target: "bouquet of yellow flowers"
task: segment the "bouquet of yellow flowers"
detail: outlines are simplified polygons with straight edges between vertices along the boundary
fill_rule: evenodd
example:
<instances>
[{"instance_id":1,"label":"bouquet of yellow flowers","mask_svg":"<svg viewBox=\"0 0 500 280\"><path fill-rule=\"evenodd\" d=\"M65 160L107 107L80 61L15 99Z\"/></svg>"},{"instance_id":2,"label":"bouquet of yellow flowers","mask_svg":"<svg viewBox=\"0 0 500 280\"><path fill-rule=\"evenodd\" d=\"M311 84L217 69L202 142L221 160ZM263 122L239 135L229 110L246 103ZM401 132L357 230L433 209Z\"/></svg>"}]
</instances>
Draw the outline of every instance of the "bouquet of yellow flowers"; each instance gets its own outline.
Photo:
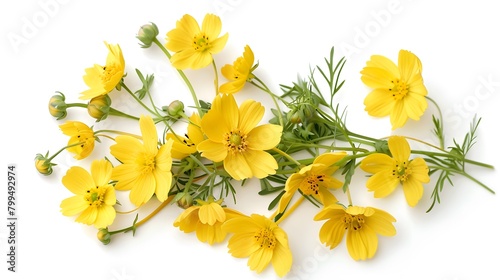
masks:
<instances>
[{"instance_id":1,"label":"bouquet of yellow flowers","mask_svg":"<svg viewBox=\"0 0 500 280\"><path fill-rule=\"evenodd\" d=\"M228 252L236 258L248 258L248 268L260 273L271 264L278 276L285 276L291 269L293 259L287 233L280 223L291 216L301 203L311 203L319 209L312 219L320 222L319 241L332 250L342 242L345 236L348 253L355 260L365 260L376 256L379 236L390 237L396 234L395 217L382 209L354 203L350 191L353 174L363 173L367 178L365 184L370 196L381 198L388 196L401 186L407 206L414 207L423 199L424 187L434 179L429 211L439 203L441 192L457 176L463 176L490 192L495 192L465 170L470 165L490 169L494 166L468 158L468 153L475 144L481 118L475 118L463 139L454 140L450 147L445 146L444 120L438 105L429 95L424 83L422 61L413 53L404 49L399 52L397 64L383 55L373 55L361 71L361 82L371 89L364 100L365 111L372 117L388 117L393 130L405 126L409 119L418 121L430 105L436 107L438 114L432 116L430 127L436 138L435 144L407 135L393 135L382 138L376 138L353 131L347 126L346 108L341 108L335 97L343 87L342 71L346 62L345 57L338 59L333 46L322 64L310 69L309 76L281 86L281 94L273 92L260 76L254 53L249 45L244 46L242 55L219 69L213 55L223 51L229 36L223 33L220 17L208 13L200 24L191 16L186 14L165 34L163 43L158 28L153 22L142 26L136 34L142 48L158 47L191 93L192 104L186 106L179 100L172 100L168 105L158 104L154 92L154 74L145 75L138 68L134 73L143 85L134 90L127 85L126 60L119 44L105 43L108 53L106 62L86 68L83 80L88 87L78 96L82 103L68 103L63 93L58 92L49 99L48 110L58 120L65 120L69 108L86 108L95 122L108 122L108 129L94 129L93 125L75 120L66 120L59 125L63 134L69 137L68 144L57 152L35 155L35 167L41 174L50 175L60 153L66 151L79 160L87 158L100 145L105 146L105 155L93 161L89 169L79 166L70 167L62 178L62 184L71 194L60 203L62 215L74 217L76 222L94 226L99 240L104 244L121 241L115 235L128 232L134 234L152 217L167 206L175 205L184 209L172 225L185 233L195 233L199 241L211 244L227 242ZM238 189L249 180L259 180L260 186L259 195L273 197L266 210L274 214L250 213L226 206L225 200L239 201ZM199 100L194 84L184 72L213 66L214 84L202 85L213 90L213 100ZM113 107L109 92L123 92L113 98L128 98L143 108L145 113L125 112ZM235 95L243 91L245 87L255 87L272 100L273 107L267 109L255 95L238 104ZM139 128L140 134L112 128L116 118L129 119L130 127ZM138 212L153 201L160 205L143 218ZM130 213L136 213L125 227L119 227ZM411 148L414 142L425 149ZM266 109L272 117L265 121ZM107 147L104 138L113 142Z\"/></svg>"}]
</instances>

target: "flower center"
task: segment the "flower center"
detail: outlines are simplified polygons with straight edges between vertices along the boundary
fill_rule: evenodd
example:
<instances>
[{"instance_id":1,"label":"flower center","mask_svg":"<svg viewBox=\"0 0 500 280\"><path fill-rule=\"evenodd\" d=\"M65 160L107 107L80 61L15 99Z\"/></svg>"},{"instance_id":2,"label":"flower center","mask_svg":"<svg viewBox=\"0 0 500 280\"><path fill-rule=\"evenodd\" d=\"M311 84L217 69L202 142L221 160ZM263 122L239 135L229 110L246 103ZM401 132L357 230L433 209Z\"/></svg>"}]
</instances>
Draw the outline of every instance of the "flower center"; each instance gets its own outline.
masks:
<instances>
[{"instance_id":1,"label":"flower center","mask_svg":"<svg viewBox=\"0 0 500 280\"><path fill-rule=\"evenodd\" d=\"M204 51L210 47L210 42L208 36L207 36L203 33L201 33L194 36L193 41L193 46L195 50L196 51L200 51L200 52Z\"/></svg>"},{"instance_id":2,"label":"flower center","mask_svg":"<svg viewBox=\"0 0 500 280\"><path fill-rule=\"evenodd\" d=\"M262 248L266 248L273 249L276 245L276 239L274 235L270 229L264 228L257 232L254 237L255 237L256 241L260 246Z\"/></svg>"},{"instance_id":3,"label":"flower center","mask_svg":"<svg viewBox=\"0 0 500 280\"><path fill-rule=\"evenodd\" d=\"M96 187L89 190L88 189L84 197L84 199L88 202L88 206L99 207L103 204L104 200L104 195L106 191L106 186L102 187L96 186Z\"/></svg>"},{"instance_id":4,"label":"flower center","mask_svg":"<svg viewBox=\"0 0 500 280\"><path fill-rule=\"evenodd\" d=\"M342 219L346 230L352 230L356 231L360 230L365 222L364 219L364 215L360 214L361 215L351 215L346 213Z\"/></svg>"},{"instance_id":5,"label":"flower center","mask_svg":"<svg viewBox=\"0 0 500 280\"><path fill-rule=\"evenodd\" d=\"M412 173L411 169L408 168L408 161L403 161L405 162L396 162L396 163L392 171L392 175L394 176L402 182L405 182L411 174Z\"/></svg>"},{"instance_id":6,"label":"flower center","mask_svg":"<svg viewBox=\"0 0 500 280\"><path fill-rule=\"evenodd\" d=\"M399 100L405 97L407 94L409 90L409 87L405 82L398 79L391 81L392 85L393 83L393 87L391 90L391 88L388 90L392 92L392 95L395 100Z\"/></svg>"},{"instance_id":7,"label":"flower center","mask_svg":"<svg viewBox=\"0 0 500 280\"><path fill-rule=\"evenodd\" d=\"M311 175L305 179L306 183L301 185L300 189L304 195L318 195L319 191L320 183L323 182L324 175Z\"/></svg>"},{"instance_id":8,"label":"flower center","mask_svg":"<svg viewBox=\"0 0 500 280\"><path fill-rule=\"evenodd\" d=\"M247 136L246 135L242 135L240 131L238 130L231 132L226 134L224 137L227 149L231 152L233 153L238 152L244 152L246 149L248 145L246 141Z\"/></svg>"},{"instance_id":9,"label":"flower center","mask_svg":"<svg viewBox=\"0 0 500 280\"><path fill-rule=\"evenodd\" d=\"M111 79L118 73L119 69L119 67L118 67L113 63L114 64L107 65L103 67L103 71L100 76L100 78L102 82L102 84L106 84L105 85L110 82Z\"/></svg>"},{"instance_id":10,"label":"flower center","mask_svg":"<svg viewBox=\"0 0 500 280\"><path fill-rule=\"evenodd\" d=\"M155 156L153 155L147 154L143 154L142 159L140 156L138 159L138 165L142 174L145 174L150 173L155 169L156 165Z\"/></svg>"}]
</instances>

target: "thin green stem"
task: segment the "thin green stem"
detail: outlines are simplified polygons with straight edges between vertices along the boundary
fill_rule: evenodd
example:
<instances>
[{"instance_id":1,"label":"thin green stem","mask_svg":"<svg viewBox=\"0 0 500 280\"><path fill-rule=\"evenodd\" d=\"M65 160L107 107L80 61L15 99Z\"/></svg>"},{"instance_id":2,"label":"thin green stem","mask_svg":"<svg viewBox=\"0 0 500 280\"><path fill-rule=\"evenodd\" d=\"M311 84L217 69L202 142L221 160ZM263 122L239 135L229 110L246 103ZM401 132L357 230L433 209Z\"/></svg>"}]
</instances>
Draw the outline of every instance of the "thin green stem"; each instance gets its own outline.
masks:
<instances>
[{"instance_id":1,"label":"thin green stem","mask_svg":"<svg viewBox=\"0 0 500 280\"><path fill-rule=\"evenodd\" d=\"M437 136L438 136L440 144L441 149L444 149L444 139L443 134L444 136L443 118L441 110L437 102L428 96L426 96L426 99L433 103L438 111L440 121L439 124L440 124L439 129L440 131Z\"/></svg>"},{"instance_id":2,"label":"thin green stem","mask_svg":"<svg viewBox=\"0 0 500 280\"><path fill-rule=\"evenodd\" d=\"M253 81L250 82L250 83L269 94L270 95L272 99L276 109L278 112L278 116L279 122L282 127L284 127L284 123L282 115L282 111L277 101L276 96L265 84L264 82L257 77L255 75L254 79L260 83L260 86L258 85Z\"/></svg>"},{"instance_id":3,"label":"thin green stem","mask_svg":"<svg viewBox=\"0 0 500 280\"><path fill-rule=\"evenodd\" d=\"M62 148L49 158L48 157L47 162L49 162L53 159L59 154L66 149L69 148L80 145L85 144L85 142L79 142L74 144L68 145Z\"/></svg>"},{"instance_id":4,"label":"thin green stem","mask_svg":"<svg viewBox=\"0 0 500 280\"><path fill-rule=\"evenodd\" d=\"M202 117L204 112L201 108L200 103L198 99L195 91L191 83L185 74L182 70L177 69L177 71L187 86L191 94L194 104L197 109L200 116L201 117ZM171 55L165 47L159 42L157 38L156 37L153 41L162 51L167 57L169 60L171 57Z\"/></svg>"},{"instance_id":5,"label":"thin green stem","mask_svg":"<svg viewBox=\"0 0 500 280\"><path fill-rule=\"evenodd\" d=\"M275 147L275 148L271 149L274 151L279 154L288 159L292 162L296 164L298 167L302 167L302 164L295 159L293 157L286 153Z\"/></svg>"},{"instance_id":6,"label":"thin green stem","mask_svg":"<svg viewBox=\"0 0 500 280\"><path fill-rule=\"evenodd\" d=\"M492 165L464 158L458 156L450 153L440 153L432 152L417 150L411 150L412 155L413 154L418 154L425 155L431 157L443 157L450 158L456 160L463 161L464 163L468 163L474 165L483 167L491 169L494 169L494 166Z\"/></svg>"},{"instance_id":7,"label":"thin green stem","mask_svg":"<svg viewBox=\"0 0 500 280\"><path fill-rule=\"evenodd\" d=\"M152 110L139 99L125 84L124 82L121 82L121 86L136 100L139 104L149 112L155 116L160 117L162 117L156 113L156 112Z\"/></svg>"},{"instance_id":8,"label":"thin green stem","mask_svg":"<svg viewBox=\"0 0 500 280\"><path fill-rule=\"evenodd\" d=\"M217 67L215 61L216 60L212 60L212 62L214 73L214 81L215 91L215 95L218 95L219 93L219 84L218 80L219 82Z\"/></svg>"}]
</instances>

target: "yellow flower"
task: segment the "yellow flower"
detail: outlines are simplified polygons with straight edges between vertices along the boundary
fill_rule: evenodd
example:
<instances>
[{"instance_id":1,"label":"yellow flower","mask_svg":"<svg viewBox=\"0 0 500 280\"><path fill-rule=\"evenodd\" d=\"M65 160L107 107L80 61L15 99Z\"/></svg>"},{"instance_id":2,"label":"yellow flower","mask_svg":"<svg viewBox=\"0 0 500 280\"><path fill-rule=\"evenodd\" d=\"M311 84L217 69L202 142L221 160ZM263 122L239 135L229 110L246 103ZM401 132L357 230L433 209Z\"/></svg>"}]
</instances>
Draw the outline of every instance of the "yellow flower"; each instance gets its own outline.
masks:
<instances>
[{"instance_id":1,"label":"yellow flower","mask_svg":"<svg viewBox=\"0 0 500 280\"><path fill-rule=\"evenodd\" d=\"M278 208L278 213L282 213L285 209L296 192L300 190L301 194L311 196L322 203L325 206L337 202L335 196L331 193L329 189L336 189L342 187L343 183L332 176L332 175L339 167L333 165L346 156L346 152L332 152L319 155L313 162L313 164L304 167L297 173L292 174L287 180L285 186L285 193L280 200Z\"/></svg>"},{"instance_id":2,"label":"yellow flower","mask_svg":"<svg viewBox=\"0 0 500 280\"><path fill-rule=\"evenodd\" d=\"M252 73L254 61L254 55L250 47L247 45L243 54L243 56L237 58L233 63L233 65L227 64L221 69L221 74L227 79L231 81L220 86L219 93L233 94L240 91L244 86L247 81L248 81L255 77Z\"/></svg>"},{"instance_id":3,"label":"yellow flower","mask_svg":"<svg viewBox=\"0 0 500 280\"><path fill-rule=\"evenodd\" d=\"M367 63L366 67L361 71L362 76L361 79L367 86L374 89L364 100L365 108L369 115L377 117L382 117L390 115L390 119L393 129L401 127L407 122L408 118L418 121L423 114L427 107L427 102L425 98L427 91L423 83L422 73L422 66L418 57L410 52L402 50L399 53L398 67L386 57L378 55L374 55Z\"/></svg>"},{"instance_id":4,"label":"yellow flower","mask_svg":"<svg viewBox=\"0 0 500 280\"><path fill-rule=\"evenodd\" d=\"M292 263L292 254L290 249L286 232L270 219L264 216L253 213L250 217L246 216L233 218L222 225L222 230L234 234L228 241L229 254L237 258L244 258L249 257L248 262L250 269L260 273L271 263L278 276L283 277L290 271Z\"/></svg>"},{"instance_id":5,"label":"yellow flower","mask_svg":"<svg viewBox=\"0 0 500 280\"><path fill-rule=\"evenodd\" d=\"M189 119L190 121L188 125L186 137L179 136L173 133L169 133L166 135L166 139L173 139L172 150L172 158L178 159L182 159L188 156L197 152L197 145L204 140L204 136L201 130L201 119L197 113L193 113Z\"/></svg>"},{"instance_id":6,"label":"yellow flower","mask_svg":"<svg viewBox=\"0 0 500 280\"><path fill-rule=\"evenodd\" d=\"M62 214L66 216L80 215L76 218L76 222L92 225L97 228L104 228L112 224L115 218L116 214L114 207L116 200L115 191L113 187L109 182L111 177L113 167L109 161L104 159L100 160L94 160L91 165L91 171L90 175L84 168L78 166L74 166L70 168L62 179L64 186L75 195L62 201L60 206Z\"/></svg>"},{"instance_id":7,"label":"yellow flower","mask_svg":"<svg viewBox=\"0 0 500 280\"><path fill-rule=\"evenodd\" d=\"M332 204L320 211L313 219L317 221L322 220L327 220L321 228L319 233L320 241L328 246L332 249L338 245L342 240L347 229L347 238L346 243L350 256L355 260L363 260L371 258L375 255L378 245L378 239L377 234L384 236L395 236L396 230L392 223L396 221L394 217L382 210L370 207L349 206L346 210L343 206L336 204Z\"/></svg>"},{"instance_id":8,"label":"yellow flower","mask_svg":"<svg viewBox=\"0 0 500 280\"><path fill-rule=\"evenodd\" d=\"M156 127L151 117L142 115L139 121L142 137L142 143L137 139L131 136L122 135L116 137L116 143L110 147L111 154L119 160L122 164L113 169L112 179L118 181L115 187L118 190L131 190L129 195L131 202L138 206L148 201L155 194L159 201L164 202L167 198L171 187L172 177L171 168L172 164L171 151L173 139L158 148L158 137Z\"/></svg>"},{"instance_id":9,"label":"yellow flower","mask_svg":"<svg viewBox=\"0 0 500 280\"><path fill-rule=\"evenodd\" d=\"M198 201L199 205L192 206L183 211L175 221L173 225L186 233L189 233L195 231L198 239L202 242L206 242L211 245L215 243L220 243L226 238L227 232L222 231L221 227L223 223L231 219L243 215L235 210L221 206L222 200L218 201L214 201L212 197L206 202Z\"/></svg>"},{"instance_id":10,"label":"yellow flower","mask_svg":"<svg viewBox=\"0 0 500 280\"><path fill-rule=\"evenodd\" d=\"M209 138L198 144L198 151L202 152L202 156L207 158L215 162L219 162L223 161L225 170L236 180L240 180L252 177L262 178L275 173L278 166L276 161L273 156L263 150L270 150L279 143L281 138L282 127L280 126L271 124L257 125L264 115L264 107L258 102L251 100L247 100L238 108L233 95L220 94L214 99L211 109L204 115L201 121L201 127L203 132Z\"/></svg>"},{"instance_id":11,"label":"yellow flower","mask_svg":"<svg viewBox=\"0 0 500 280\"><path fill-rule=\"evenodd\" d=\"M106 61L106 64L103 66L96 64L92 67L87 68L85 71L86 73L83 78L89 89L81 93L80 99L87 100L102 95L104 95L112 91L120 82L124 74L125 68L125 63L121 49L119 45L112 45L105 42L105 44L109 51Z\"/></svg>"},{"instance_id":12,"label":"yellow flower","mask_svg":"<svg viewBox=\"0 0 500 280\"><path fill-rule=\"evenodd\" d=\"M400 183L403 185L403 190L408 204L412 207L416 205L423 195L423 187L422 183L428 183L430 180L428 167L423 158L409 159L411 152L409 144L404 137L398 136L393 136L388 139L388 144L392 157L386 154L380 153L371 154L362 161L360 166L362 170L374 174L367 180L367 186L370 191L374 191L374 196L378 198L391 194Z\"/></svg>"},{"instance_id":13,"label":"yellow flower","mask_svg":"<svg viewBox=\"0 0 500 280\"><path fill-rule=\"evenodd\" d=\"M224 47L228 38L228 33L219 38L222 26L221 20L218 16L211 14L207 14L203 21L201 30L195 19L190 15L186 14L178 21L175 28L167 33L167 39L166 48L174 52L170 60L173 66L178 69L197 69L205 67L212 63L213 58L212 55L221 51Z\"/></svg>"},{"instance_id":14,"label":"yellow flower","mask_svg":"<svg viewBox=\"0 0 500 280\"><path fill-rule=\"evenodd\" d=\"M70 152L75 154L74 158L80 160L85 158L90 155L94 148L95 142L95 138L93 130L85 124L81 122L77 121L68 121L59 126L63 133L64 134L70 137L67 150Z\"/></svg>"}]
</instances>

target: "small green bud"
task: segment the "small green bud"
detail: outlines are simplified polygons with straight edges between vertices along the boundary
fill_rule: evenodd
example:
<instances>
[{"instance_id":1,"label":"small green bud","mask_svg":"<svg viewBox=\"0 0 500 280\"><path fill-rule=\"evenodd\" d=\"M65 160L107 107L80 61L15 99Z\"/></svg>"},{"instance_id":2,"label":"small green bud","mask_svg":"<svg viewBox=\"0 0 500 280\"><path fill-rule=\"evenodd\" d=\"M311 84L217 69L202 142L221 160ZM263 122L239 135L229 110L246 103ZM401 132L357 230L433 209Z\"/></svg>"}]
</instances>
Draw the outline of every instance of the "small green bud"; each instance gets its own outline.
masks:
<instances>
[{"instance_id":1,"label":"small green bud","mask_svg":"<svg viewBox=\"0 0 500 280\"><path fill-rule=\"evenodd\" d=\"M175 198L176 201L178 206L184 209L186 209L193 205L193 200L192 196L188 193L181 192L177 194Z\"/></svg>"},{"instance_id":2,"label":"small green bud","mask_svg":"<svg viewBox=\"0 0 500 280\"><path fill-rule=\"evenodd\" d=\"M48 108L51 115L59 120L65 118L67 114L67 105L65 102L65 97L62 93L58 92L57 91L58 94L51 97L49 101Z\"/></svg>"},{"instance_id":3,"label":"small green bud","mask_svg":"<svg viewBox=\"0 0 500 280\"><path fill-rule=\"evenodd\" d=\"M294 112L289 118L291 123L295 124L299 124L302 123L302 120L300 116L299 112Z\"/></svg>"},{"instance_id":4,"label":"small green bud","mask_svg":"<svg viewBox=\"0 0 500 280\"><path fill-rule=\"evenodd\" d=\"M140 40L142 44L140 44L142 48L149 48L159 33L157 26L153 23L152 23L141 26L141 27L136 37L136 38Z\"/></svg>"},{"instance_id":5,"label":"small green bud","mask_svg":"<svg viewBox=\"0 0 500 280\"><path fill-rule=\"evenodd\" d=\"M164 106L162 109L167 112L169 116L174 117L181 117L181 113L185 112L184 111L184 105L182 101L176 100L172 102L171 102L169 106Z\"/></svg>"},{"instance_id":6,"label":"small green bud","mask_svg":"<svg viewBox=\"0 0 500 280\"><path fill-rule=\"evenodd\" d=\"M52 167L56 164L51 163L49 159L41 154L37 154L35 158L35 166L37 170L40 174L48 176L48 175L52 174L53 170L53 168Z\"/></svg>"},{"instance_id":7,"label":"small green bud","mask_svg":"<svg viewBox=\"0 0 500 280\"><path fill-rule=\"evenodd\" d=\"M93 98L89 101L87 108L89 115L99 121L106 119L109 113L111 104L111 99L106 93L105 95L101 95Z\"/></svg>"},{"instance_id":8,"label":"small green bud","mask_svg":"<svg viewBox=\"0 0 500 280\"><path fill-rule=\"evenodd\" d=\"M100 228L97 234L97 238L105 245L109 244L111 240L111 235L107 229L108 228Z\"/></svg>"}]
</instances>

